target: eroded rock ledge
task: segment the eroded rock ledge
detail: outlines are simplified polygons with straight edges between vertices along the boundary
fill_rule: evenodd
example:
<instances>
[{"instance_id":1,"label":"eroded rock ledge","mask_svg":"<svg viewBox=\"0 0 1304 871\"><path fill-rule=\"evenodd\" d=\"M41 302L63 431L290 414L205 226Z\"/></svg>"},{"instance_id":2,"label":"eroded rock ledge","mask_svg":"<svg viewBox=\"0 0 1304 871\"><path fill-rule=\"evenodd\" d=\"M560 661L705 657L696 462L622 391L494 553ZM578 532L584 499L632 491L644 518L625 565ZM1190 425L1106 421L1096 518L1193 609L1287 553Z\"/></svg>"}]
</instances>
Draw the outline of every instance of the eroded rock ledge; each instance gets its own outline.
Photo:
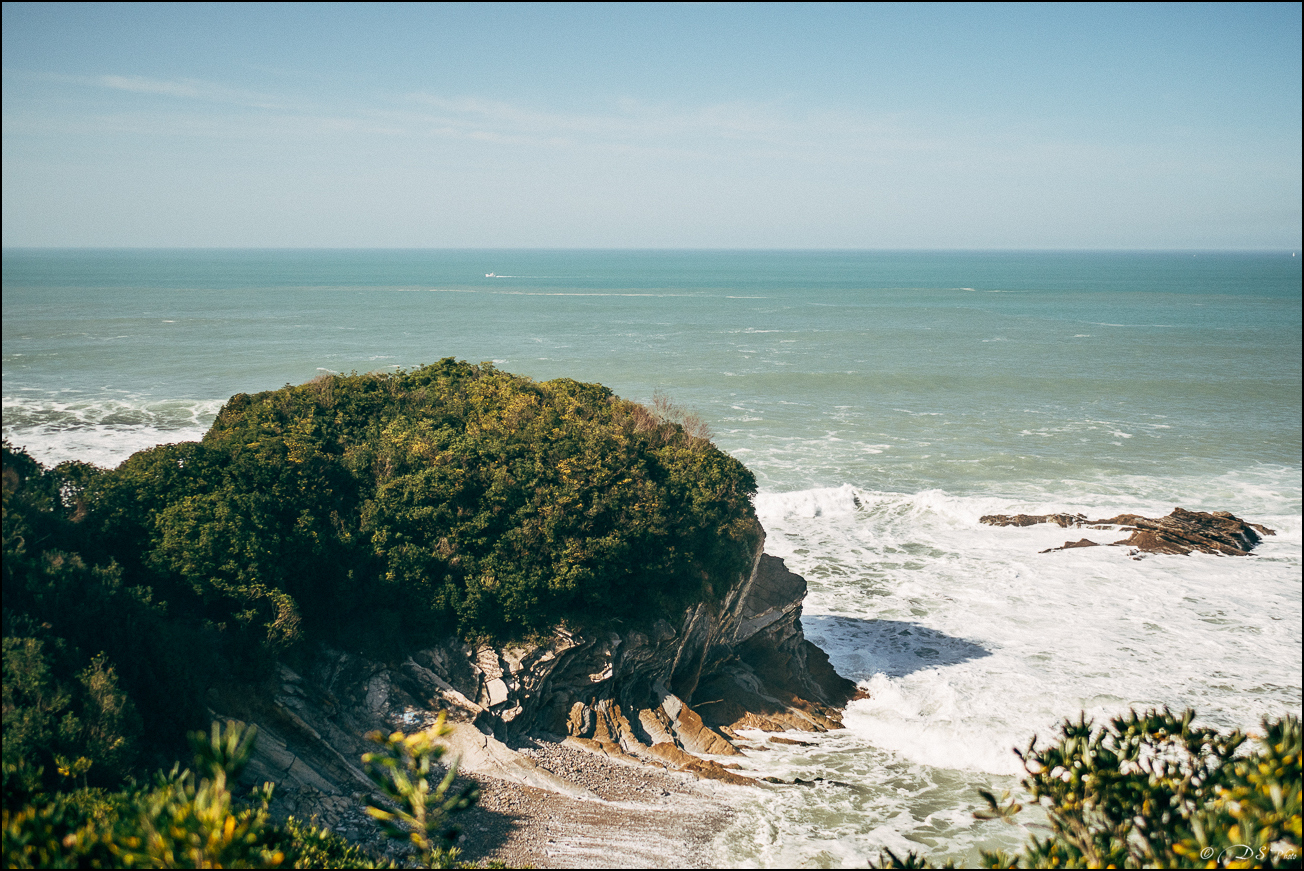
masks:
<instances>
[{"instance_id":1,"label":"eroded rock ledge","mask_svg":"<svg viewBox=\"0 0 1304 871\"><path fill-rule=\"evenodd\" d=\"M1114 530L1132 533L1129 537L1108 544L1133 548L1133 553L1188 554L1194 551L1215 554L1244 556L1260 543L1263 535L1275 535L1275 531L1259 524L1249 523L1227 512L1195 512L1176 507L1170 515L1156 519L1130 514L1122 514L1111 518L1091 520L1080 514L1018 515L988 515L980 518L981 523L997 526L1027 526L1052 522L1063 528L1084 527L1099 530ZM1081 547L1096 546L1100 543L1084 538L1076 542L1066 542L1062 547L1046 549L1043 553Z\"/></svg>"},{"instance_id":2,"label":"eroded rock ledge","mask_svg":"<svg viewBox=\"0 0 1304 871\"><path fill-rule=\"evenodd\" d=\"M823 652L805 639L799 622L807 584L777 558L758 553L749 576L740 576L720 602L699 604L674 624L664 619L645 629L588 634L558 629L552 636L527 644L472 647L449 637L415 652L401 662L382 663L339 650L321 649L310 666L297 672L282 666L279 691L257 702L212 697L215 715L238 715L259 725L259 739L246 778L252 782L275 781L299 814L319 813L328 824L349 805L348 798L372 788L358 765L368 731L413 731L432 723L442 710L455 730L448 740L464 770L580 798L593 798L589 790L560 776L513 749L530 736L550 739L618 761L656 766L727 782L755 784L719 761L702 757L740 755L735 729L823 731L841 726L841 707L860 694L854 683L837 675Z\"/></svg>"}]
</instances>

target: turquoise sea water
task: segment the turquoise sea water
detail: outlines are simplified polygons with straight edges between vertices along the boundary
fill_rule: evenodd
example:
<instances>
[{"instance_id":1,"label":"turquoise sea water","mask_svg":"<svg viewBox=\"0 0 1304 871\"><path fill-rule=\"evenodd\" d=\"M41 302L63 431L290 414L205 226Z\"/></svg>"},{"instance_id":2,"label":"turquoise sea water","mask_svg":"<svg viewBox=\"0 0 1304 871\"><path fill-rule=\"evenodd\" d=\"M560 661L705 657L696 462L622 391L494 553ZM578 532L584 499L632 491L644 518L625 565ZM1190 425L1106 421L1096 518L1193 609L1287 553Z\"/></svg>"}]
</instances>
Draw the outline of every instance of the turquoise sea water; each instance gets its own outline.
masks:
<instances>
[{"instance_id":1,"label":"turquoise sea water","mask_svg":"<svg viewBox=\"0 0 1304 871\"><path fill-rule=\"evenodd\" d=\"M410 367L453 355L540 379L567 377L604 383L625 397L647 401L657 389L708 419L718 444L756 471L769 548L812 582L805 628L873 697L848 711L848 728L811 747L751 756L756 771L841 781L795 793L747 791L740 823L719 841L720 862L769 865L861 863L883 845L962 857L1022 835L971 819L977 785L1009 785L1018 768L1010 749L1082 708L1100 717L1145 704L1193 705L1218 725L1246 725L1301 705L1301 267L1291 253L334 251L7 251L3 254L4 435L48 462L72 457L110 465L151 444L199 437L226 397L308 380L320 372ZM1279 530L1252 558L1152 557L1136 562L1112 547L1039 555L1066 538L1060 528L994 529L976 523L983 513L1059 511L1165 514L1174 507L1232 512Z\"/></svg>"}]
</instances>

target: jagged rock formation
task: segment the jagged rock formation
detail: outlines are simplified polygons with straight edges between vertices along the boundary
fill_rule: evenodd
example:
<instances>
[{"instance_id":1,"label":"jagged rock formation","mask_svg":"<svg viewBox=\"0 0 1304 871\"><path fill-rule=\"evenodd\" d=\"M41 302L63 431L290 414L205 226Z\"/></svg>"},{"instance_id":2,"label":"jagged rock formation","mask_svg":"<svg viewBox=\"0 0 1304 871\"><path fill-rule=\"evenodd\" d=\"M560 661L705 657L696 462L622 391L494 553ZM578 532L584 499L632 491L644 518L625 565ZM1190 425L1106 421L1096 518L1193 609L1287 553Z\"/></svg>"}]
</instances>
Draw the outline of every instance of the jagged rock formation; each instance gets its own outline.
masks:
<instances>
[{"instance_id":1,"label":"jagged rock formation","mask_svg":"<svg viewBox=\"0 0 1304 871\"><path fill-rule=\"evenodd\" d=\"M1132 532L1129 537L1110 544L1134 548L1132 553L1188 554L1194 551L1226 555L1245 555L1262 541L1262 535L1275 535L1275 531L1261 525L1247 522L1227 512L1193 512L1176 507L1170 515L1156 520L1133 514L1123 514L1107 519L1089 520L1082 514L1019 515L988 515L980 518L981 523L997 526L1028 526L1043 523L1055 523L1063 528L1075 527ZM1084 538L1076 542L1066 542L1062 547L1047 549L1043 553L1073 548L1094 546L1100 543Z\"/></svg>"},{"instance_id":2,"label":"jagged rock formation","mask_svg":"<svg viewBox=\"0 0 1304 871\"><path fill-rule=\"evenodd\" d=\"M836 675L824 653L804 638L800 623L806 581L758 550L751 575L739 578L719 603L702 603L686 612L676 626L663 619L645 630L588 634L559 629L550 637L531 644L473 647L449 637L413 653L402 662L385 664L339 650L321 649L309 668L296 672L282 665L280 689L262 700L211 698L214 713L254 721L261 731L246 778L253 782L275 781L284 800L303 803L347 835L355 824L346 815L349 796L371 790L357 760L369 749L363 735L375 729L412 731L428 725L444 710L454 730L448 741L464 769L577 797L592 797L588 790L557 776L508 746L527 735L547 737L620 761L661 766L727 782L755 784L709 756L739 755L734 728L821 731L841 726L840 708L860 694L853 682Z\"/></svg>"},{"instance_id":3,"label":"jagged rock formation","mask_svg":"<svg viewBox=\"0 0 1304 871\"><path fill-rule=\"evenodd\" d=\"M1063 528L1081 526L1090 523L1083 514L1065 514L1061 513L1045 515L987 515L980 518L980 523L997 526L1010 526L1023 527L1047 523L1055 523Z\"/></svg>"}]
</instances>

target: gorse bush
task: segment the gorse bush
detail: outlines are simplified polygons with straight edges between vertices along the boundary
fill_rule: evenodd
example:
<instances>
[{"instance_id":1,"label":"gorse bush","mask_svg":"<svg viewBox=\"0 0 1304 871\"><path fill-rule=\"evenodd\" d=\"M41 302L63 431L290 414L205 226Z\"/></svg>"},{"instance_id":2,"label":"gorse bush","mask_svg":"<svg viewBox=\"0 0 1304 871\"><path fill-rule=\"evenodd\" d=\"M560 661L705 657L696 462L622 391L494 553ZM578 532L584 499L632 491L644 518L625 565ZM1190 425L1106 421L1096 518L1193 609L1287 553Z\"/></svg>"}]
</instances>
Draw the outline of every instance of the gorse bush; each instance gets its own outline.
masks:
<instances>
[{"instance_id":1,"label":"gorse bush","mask_svg":"<svg viewBox=\"0 0 1304 871\"><path fill-rule=\"evenodd\" d=\"M1194 711L1177 716L1165 709L1117 718L1099 729L1082 716L1077 721L1065 720L1054 743L1039 749L1035 738L1021 755L1027 774L1022 787L1047 811L1049 837L1033 837L1020 854L982 853L982 865L989 868L1300 868L1301 863L1301 724L1295 715L1264 722L1249 754L1242 752L1249 737L1239 731L1225 732L1193 726ZM981 793L991 809L978 817L1011 821L1022 809L1015 801ZM914 852L900 858L888 851L879 867L898 868L933 867Z\"/></svg>"}]
</instances>

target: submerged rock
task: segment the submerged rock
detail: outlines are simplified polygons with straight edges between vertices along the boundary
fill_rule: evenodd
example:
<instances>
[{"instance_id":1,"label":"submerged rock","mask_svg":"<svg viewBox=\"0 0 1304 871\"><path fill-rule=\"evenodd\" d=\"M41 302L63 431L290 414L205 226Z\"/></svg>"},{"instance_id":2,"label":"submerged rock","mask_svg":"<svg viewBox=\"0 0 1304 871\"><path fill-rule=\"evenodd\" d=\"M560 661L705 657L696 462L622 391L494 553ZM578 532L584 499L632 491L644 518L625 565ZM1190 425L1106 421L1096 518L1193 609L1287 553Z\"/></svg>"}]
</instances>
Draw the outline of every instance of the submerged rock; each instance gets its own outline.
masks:
<instances>
[{"instance_id":1,"label":"submerged rock","mask_svg":"<svg viewBox=\"0 0 1304 871\"><path fill-rule=\"evenodd\" d=\"M1023 527L1045 523L1055 523L1061 527L1074 527L1084 525L1088 522L1085 516L1080 514L1061 514L1043 515L988 515L980 518L981 523L997 526L1010 526Z\"/></svg>"},{"instance_id":2,"label":"submerged rock","mask_svg":"<svg viewBox=\"0 0 1304 871\"><path fill-rule=\"evenodd\" d=\"M1076 542L1066 542L1063 546L1056 548L1050 548L1039 552L1045 553L1074 548L1099 546L1099 543L1086 538L1083 538Z\"/></svg>"},{"instance_id":3,"label":"submerged rock","mask_svg":"<svg viewBox=\"0 0 1304 871\"><path fill-rule=\"evenodd\" d=\"M981 523L996 526L1025 526L1053 522L1062 527L1087 527L1103 530L1115 529L1132 533L1129 537L1109 544L1130 547L1136 552L1166 554L1188 554L1194 551L1226 555L1245 555L1262 541L1262 536L1275 535L1275 531L1259 524L1249 523L1227 512L1195 512L1176 507L1170 515L1156 520L1133 514L1121 514L1111 518L1090 521L1082 514L1022 515L988 515L980 518ZM1063 547L1047 549L1043 553L1079 547L1096 546L1097 542L1084 538L1076 542L1066 542Z\"/></svg>"}]
</instances>

